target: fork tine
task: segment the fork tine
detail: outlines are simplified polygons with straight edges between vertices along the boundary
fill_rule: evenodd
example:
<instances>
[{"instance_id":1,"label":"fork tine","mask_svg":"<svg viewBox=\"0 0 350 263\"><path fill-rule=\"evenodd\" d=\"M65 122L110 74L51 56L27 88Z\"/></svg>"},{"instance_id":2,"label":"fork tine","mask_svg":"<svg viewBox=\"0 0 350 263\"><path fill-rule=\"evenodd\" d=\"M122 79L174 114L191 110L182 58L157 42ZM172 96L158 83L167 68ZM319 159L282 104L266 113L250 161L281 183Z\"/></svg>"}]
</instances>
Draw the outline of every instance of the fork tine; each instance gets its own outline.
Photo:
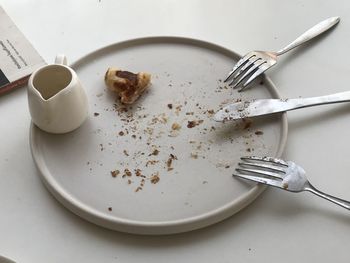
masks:
<instances>
[{"instance_id":1,"label":"fork tine","mask_svg":"<svg viewBox=\"0 0 350 263\"><path fill-rule=\"evenodd\" d=\"M261 163L245 162L241 162L237 164L240 166L250 168L260 168L268 170L274 172L281 173L285 174L285 170L274 165L267 164Z\"/></svg>"},{"instance_id":2,"label":"fork tine","mask_svg":"<svg viewBox=\"0 0 350 263\"><path fill-rule=\"evenodd\" d=\"M250 78L244 83L242 87L239 91L243 91L250 83L260 75L270 68L271 67L274 65L269 65L268 63L264 63L264 64L260 66L258 70L254 72Z\"/></svg>"},{"instance_id":3,"label":"fork tine","mask_svg":"<svg viewBox=\"0 0 350 263\"><path fill-rule=\"evenodd\" d=\"M230 72L229 71L227 78L223 81L226 82L231 78L229 77L233 76L236 71L242 66L246 63L247 63L250 58L256 55L249 53L247 54L238 61Z\"/></svg>"},{"instance_id":4,"label":"fork tine","mask_svg":"<svg viewBox=\"0 0 350 263\"><path fill-rule=\"evenodd\" d=\"M254 72L258 70L259 67L265 63L265 61L262 61L258 60L254 62L253 66L250 67L243 75L232 87L234 88L241 84L248 76L254 74ZM241 91L241 90L242 89L238 90ZM257 62L256 64L254 63Z\"/></svg>"},{"instance_id":5,"label":"fork tine","mask_svg":"<svg viewBox=\"0 0 350 263\"><path fill-rule=\"evenodd\" d=\"M242 159L240 160L247 161L257 161L269 163L273 163L273 164L282 166L283 167L288 167L288 163L281 159L276 158L272 157L264 156L266 157L250 156L245 156L240 158Z\"/></svg>"},{"instance_id":6,"label":"fork tine","mask_svg":"<svg viewBox=\"0 0 350 263\"><path fill-rule=\"evenodd\" d=\"M256 55L253 55L255 56L250 57L246 63L241 67L236 75L234 75L232 81L228 84L229 86L236 82L236 79L242 75L247 70L253 66L256 61L262 59L260 58L256 58Z\"/></svg>"},{"instance_id":7,"label":"fork tine","mask_svg":"<svg viewBox=\"0 0 350 263\"><path fill-rule=\"evenodd\" d=\"M282 183L283 182L272 179L256 176L241 174L236 174L238 173L232 175L234 176L248 180L256 182L273 186L281 188L282 187Z\"/></svg>"},{"instance_id":8,"label":"fork tine","mask_svg":"<svg viewBox=\"0 0 350 263\"><path fill-rule=\"evenodd\" d=\"M283 179L279 174L267 171L266 171L259 169L241 168L236 168L235 170L243 174L249 175L249 174L262 177L273 178L281 180L283 180Z\"/></svg>"}]
</instances>

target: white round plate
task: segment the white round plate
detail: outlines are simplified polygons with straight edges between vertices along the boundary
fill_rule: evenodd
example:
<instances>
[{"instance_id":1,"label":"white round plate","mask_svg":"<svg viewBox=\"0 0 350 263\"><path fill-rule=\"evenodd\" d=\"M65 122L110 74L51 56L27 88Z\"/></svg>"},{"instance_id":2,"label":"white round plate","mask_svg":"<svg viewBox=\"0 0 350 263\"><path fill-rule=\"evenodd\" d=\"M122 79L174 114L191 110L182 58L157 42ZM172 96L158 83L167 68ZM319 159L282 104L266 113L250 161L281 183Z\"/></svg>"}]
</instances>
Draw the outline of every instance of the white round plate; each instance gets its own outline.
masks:
<instances>
[{"instance_id":1,"label":"white round plate","mask_svg":"<svg viewBox=\"0 0 350 263\"><path fill-rule=\"evenodd\" d=\"M15 263L15 262L9 259L2 256L0 256L0 263Z\"/></svg>"},{"instance_id":2,"label":"white round plate","mask_svg":"<svg viewBox=\"0 0 350 263\"><path fill-rule=\"evenodd\" d=\"M184 232L207 226L227 218L253 201L265 187L232 178L232 174L240 157L244 155L261 155L280 156L285 145L287 133L287 121L285 113L247 121L220 123L214 122L211 117L223 104L239 99L268 98L279 98L276 88L268 78L242 93L227 86L222 81L239 56L233 52L216 45L202 41L175 37L151 37L122 42L100 49L80 59L72 65L87 91L90 105L90 117L77 131L62 135L47 134L32 124L30 140L32 155L45 184L53 195L68 209L87 220L104 227L125 232L143 234L166 234ZM152 85L135 104L125 110L114 94L107 90L104 83L104 73L111 66L134 72L146 71L152 74ZM172 130L173 123L182 126L179 130ZM111 173L116 170L120 172L115 178ZM131 171L131 176L126 176L125 169Z\"/></svg>"}]
</instances>

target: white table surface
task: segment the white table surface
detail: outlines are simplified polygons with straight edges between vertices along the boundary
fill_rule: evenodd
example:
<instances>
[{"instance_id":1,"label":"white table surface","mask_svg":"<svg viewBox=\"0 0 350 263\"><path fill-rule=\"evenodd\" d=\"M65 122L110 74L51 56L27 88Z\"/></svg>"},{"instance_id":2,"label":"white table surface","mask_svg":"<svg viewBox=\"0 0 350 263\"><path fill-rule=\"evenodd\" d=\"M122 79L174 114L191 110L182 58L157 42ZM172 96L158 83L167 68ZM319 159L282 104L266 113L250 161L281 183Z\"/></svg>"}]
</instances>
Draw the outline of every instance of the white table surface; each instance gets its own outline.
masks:
<instances>
[{"instance_id":1,"label":"white table surface","mask_svg":"<svg viewBox=\"0 0 350 263\"><path fill-rule=\"evenodd\" d=\"M28 140L30 118L27 106L26 90L22 88L0 98L0 254L20 262L241 262L349 262L350 226L350 212L345 210L308 193L295 194L269 188L253 204L225 221L204 229L188 233L169 236L141 236L124 234L104 229L87 222L68 211L52 197L40 180L31 158ZM305 0L301 1L257 0L219 0L215 1L203 0L155 0L151 1L111 0L50 1L38 0L1 0L0 3L47 62L52 62L56 53L64 52L72 62L87 53L108 44L131 38L155 35L175 35L202 39L222 45L242 54L254 49L277 50L319 21L331 16L340 16L342 20L334 30L316 41L283 56L277 66L268 73L284 97L313 96L348 90L350 79L350 54L346 54L350 46L350 1ZM304 167L314 185L325 191L350 200L350 143L349 139L350 121L350 104L339 104L306 109L289 113L289 136L284 158L293 160Z\"/></svg>"}]
</instances>

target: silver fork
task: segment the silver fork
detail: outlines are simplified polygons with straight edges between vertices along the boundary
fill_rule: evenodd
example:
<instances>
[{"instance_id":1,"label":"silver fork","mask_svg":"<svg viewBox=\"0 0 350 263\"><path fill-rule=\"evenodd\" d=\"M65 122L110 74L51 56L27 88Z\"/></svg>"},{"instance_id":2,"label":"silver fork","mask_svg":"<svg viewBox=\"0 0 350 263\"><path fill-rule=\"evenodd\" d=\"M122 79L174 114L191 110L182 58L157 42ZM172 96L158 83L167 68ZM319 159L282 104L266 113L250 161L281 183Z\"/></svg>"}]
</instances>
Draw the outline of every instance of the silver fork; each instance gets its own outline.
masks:
<instances>
[{"instance_id":1,"label":"silver fork","mask_svg":"<svg viewBox=\"0 0 350 263\"><path fill-rule=\"evenodd\" d=\"M271 157L262 157L250 156L241 158L242 162L238 163L239 167L233 175L238 177L257 182L293 192L297 192L308 191L349 210L350 210L350 202L330 195L322 192L318 190L307 180L304 169L291 161L286 161Z\"/></svg>"},{"instance_id":2,"label":"silver fork","mask_svg":"<svg viewBox=\"0 0 350 263\"><path fill-rule=\"evenodd\" d=\"M236 87L248 78L248 80L244 83L239 91L241 91L251 83L255 79L260 75L270 68L275 65L277 61L277 57L306 42L326 31L335 25L340 21L340 17L331 17L319 23L308 30L291 43L282 49L276 52L262 51L253 51L248 53L237 62L237 63L229 73L227 77L224 81L225 82L232 78L232 81L228 84L234 86L232 87Z\"/></svg>"}]
</instances>

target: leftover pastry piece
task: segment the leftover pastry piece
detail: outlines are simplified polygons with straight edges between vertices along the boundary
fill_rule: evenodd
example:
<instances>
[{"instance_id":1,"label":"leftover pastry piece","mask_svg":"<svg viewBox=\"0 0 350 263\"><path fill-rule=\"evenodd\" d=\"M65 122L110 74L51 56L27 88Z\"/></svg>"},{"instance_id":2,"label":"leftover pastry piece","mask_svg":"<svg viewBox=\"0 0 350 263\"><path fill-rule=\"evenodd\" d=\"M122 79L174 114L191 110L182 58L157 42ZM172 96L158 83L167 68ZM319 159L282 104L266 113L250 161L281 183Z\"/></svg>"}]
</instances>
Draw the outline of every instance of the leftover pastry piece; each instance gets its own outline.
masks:
<instances>
[{"instance_id":1,"label":"leftover pastry piece","mask_svg":"<svg viewBox=\"0 0 350 263\"><path fill-rule=\"evenodd\" d=\"M108 87L111 91L116 92L120 98L121 102L127 104L131 104L135 102L146 89L150 83L151 77L150 73L140 72L136 74L128 71L124 71L117 68L109 68L105 75L105 82Z\"/></svg>"}]
</instances>

